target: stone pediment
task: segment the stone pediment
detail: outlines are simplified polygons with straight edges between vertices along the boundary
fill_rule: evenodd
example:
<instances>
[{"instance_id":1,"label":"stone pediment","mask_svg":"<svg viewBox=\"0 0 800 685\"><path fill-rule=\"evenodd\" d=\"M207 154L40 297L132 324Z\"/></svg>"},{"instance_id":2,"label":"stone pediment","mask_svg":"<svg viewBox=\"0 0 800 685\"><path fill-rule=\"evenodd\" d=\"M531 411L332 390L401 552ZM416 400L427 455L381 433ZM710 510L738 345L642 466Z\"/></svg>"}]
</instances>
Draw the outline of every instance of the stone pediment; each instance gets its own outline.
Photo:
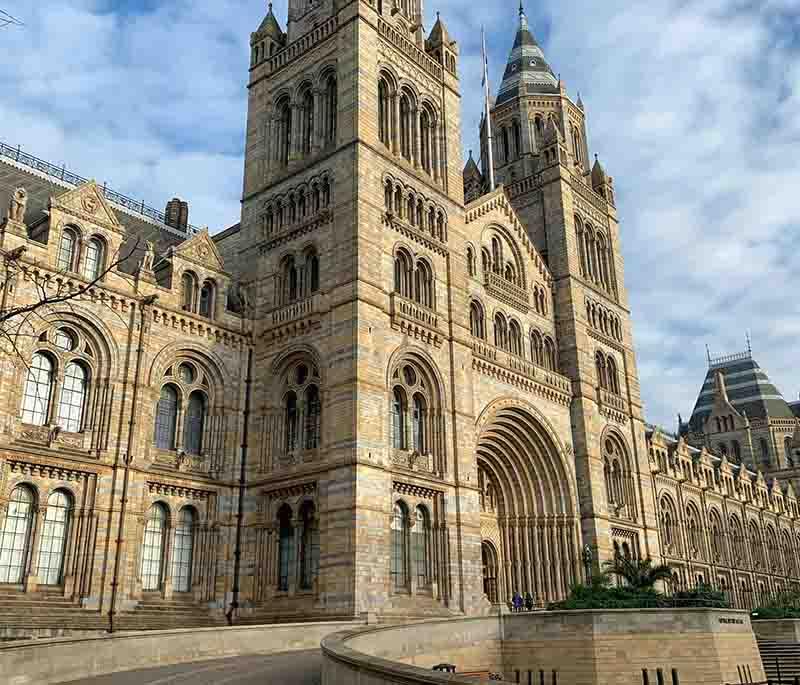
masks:
<instances>
[{"instance_id":1,"label":"stone pediment","mask_svg":"<svg viewBox=\"0 0 800 685\"><path fill-rule=\"evenodd\" d=\"M51 198L50 203L51 210L56 209L85 222L99 225L115 231L123 231L124 229L114 211L106 200L101 190L94 181L90 181L59 196Z\"/></svg>"},{"instance_id":2,"label":"stone pediment","mask_svg":"<svg viewBox=\"0 0 800 685\"><path fill-rule=\"evenodd\" d=\"M173 256L177 256L214 271L220 272L224 272L224 262L214 242L209 235L207 227L191 238L174 247L172 252Z\"/></svg>"}]
</instances>

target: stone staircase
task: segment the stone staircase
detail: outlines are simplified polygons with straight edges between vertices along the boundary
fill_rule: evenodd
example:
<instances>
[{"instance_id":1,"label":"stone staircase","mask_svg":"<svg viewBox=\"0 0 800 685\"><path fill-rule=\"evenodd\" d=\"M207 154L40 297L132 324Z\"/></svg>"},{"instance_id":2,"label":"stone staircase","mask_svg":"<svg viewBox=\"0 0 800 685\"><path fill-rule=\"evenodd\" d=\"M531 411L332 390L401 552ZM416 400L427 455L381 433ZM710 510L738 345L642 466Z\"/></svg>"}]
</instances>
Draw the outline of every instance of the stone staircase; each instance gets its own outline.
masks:
<instances>
[{"instance_id":1,"label":"stone staircase","mask_svg":"<svg viewBox=\"0 0 800 685\"><path fill-rule=\"evenodd\" d=\"M758 645L766 675L769 681L778 681L780 674L780 680L784 682L793 682L796 678L800 678L800 643L758 640Z\"/></svg>"},{"instance_id":2,"label":"stone staircase","mask_svg":"<svg viewBox=\"0 0 800 685\"><path fill-rule=\"evenodd\" d=\"M107 620L98 613L84 610L78 604L56 593L38 592L30 594L11 589L1 589L0 594L0 640L13 640L70 635L95 635L107 629Z\"/></svg>"},{"instance_id":3,"label":"stone staircase","mask_svg":"<svg viewBox=\"0 0 800 685\"><path fill-rule=\"evenodd\" d=\"M117 614L114 627L115 631L164 630L184 628L196 628L222 626L227 625L224 615L215 616L206 606L195 603L192 599L177 596L172 599L166 600L156 597L145 597L137 607L131 612Z\"/></svg>"},{"instance_id":4,"label":"stone staircase","mask_svg":"<svg viewBox=\"0 0 800 685\"><path fill-rule=\"evenodd\" d=\"M11 589L0 589L0 641L67 636L97 635L107 632L109 627L108 615L84 609L78 604L54 592L25 593ZM191 599L178 598L167 601L157 598L145 598L134 611L116 614L114 625L114 631L162 630L183 628L210 627L226 625L224 616L214 616L207 607L195 604Z\"/></svg>"}]
</instances>

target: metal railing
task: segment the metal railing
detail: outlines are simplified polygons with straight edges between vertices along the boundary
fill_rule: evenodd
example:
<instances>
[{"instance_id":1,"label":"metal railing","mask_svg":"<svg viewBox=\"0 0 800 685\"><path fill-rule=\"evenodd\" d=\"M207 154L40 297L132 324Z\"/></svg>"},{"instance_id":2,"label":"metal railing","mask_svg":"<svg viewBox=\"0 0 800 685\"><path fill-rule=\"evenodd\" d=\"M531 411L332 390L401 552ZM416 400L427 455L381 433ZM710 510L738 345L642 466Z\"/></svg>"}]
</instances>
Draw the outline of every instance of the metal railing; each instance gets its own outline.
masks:
<instances>
[{"instance_id":1,"label":"metal railing","mask_svg":"<svg viewBox=\"0 0 800 685\"><path fill-rule=\"evenodd\" d=\"M44 174L65 184L76 187L90 180L67 170L65 165L59 166L23 151L20 146L13 147L0 141L0 158L6 158L24 166ZM115 204L166 226L172 230L184 233L180 230L167 225L165 213L154 208L137 199L132 198L110 188L104 183L101 188L106 199ZM197 227L191 225L187 227L186 235L192 235L200 231Z\"/></svg>"}]
</instances>

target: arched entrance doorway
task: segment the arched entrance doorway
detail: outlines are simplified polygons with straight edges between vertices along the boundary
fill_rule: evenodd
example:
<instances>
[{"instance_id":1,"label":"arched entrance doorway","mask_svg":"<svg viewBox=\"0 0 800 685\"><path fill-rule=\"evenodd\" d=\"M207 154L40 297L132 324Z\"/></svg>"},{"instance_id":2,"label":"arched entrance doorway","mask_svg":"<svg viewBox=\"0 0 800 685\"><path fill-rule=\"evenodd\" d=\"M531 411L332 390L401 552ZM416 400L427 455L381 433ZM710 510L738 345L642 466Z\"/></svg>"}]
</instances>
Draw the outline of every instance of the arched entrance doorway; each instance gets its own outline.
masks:
<instances>
[{"instance_id":1,"label":"arched entrance doorway","mask_svg":"<svg viewBox=\"0 0 800 685\"><path fill-rule=\"evenodd\" d=\"M580 579L580 534L574 476L548 431L535 417L532 411L510 402L504 402L488 415L479 428L477 454L481 495L481 522L484 587L495 568L495 586L499 601L509 601L514 592L531 594L537 604L542 605L566 597L570 587Z\"/></svg>"}]
</instances>

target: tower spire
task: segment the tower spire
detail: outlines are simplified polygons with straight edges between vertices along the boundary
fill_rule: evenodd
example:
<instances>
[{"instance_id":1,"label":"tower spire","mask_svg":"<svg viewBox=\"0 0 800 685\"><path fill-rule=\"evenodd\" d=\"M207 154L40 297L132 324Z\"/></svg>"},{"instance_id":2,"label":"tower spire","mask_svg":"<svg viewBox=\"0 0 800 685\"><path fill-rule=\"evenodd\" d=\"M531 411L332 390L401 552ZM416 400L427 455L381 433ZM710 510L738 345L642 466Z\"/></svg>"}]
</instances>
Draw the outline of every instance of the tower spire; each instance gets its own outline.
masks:
<instances>
[{"instance_id":1,"label":"tower spire","mask_svg":"<svg viewBox=\"0 0 800 685\"><path fill-rule=\"evenodd\" d=\"M485 31L482 27L481 33L482 43L482 53L484 65L483 82L485 103L485 111L484 113L487 137L487 153L488 159L487 163L488 169L489 193L495 191L495 176L494 169L492 128L488 62L488 54L486 48Z\"/></svg>"}]
</instances>

